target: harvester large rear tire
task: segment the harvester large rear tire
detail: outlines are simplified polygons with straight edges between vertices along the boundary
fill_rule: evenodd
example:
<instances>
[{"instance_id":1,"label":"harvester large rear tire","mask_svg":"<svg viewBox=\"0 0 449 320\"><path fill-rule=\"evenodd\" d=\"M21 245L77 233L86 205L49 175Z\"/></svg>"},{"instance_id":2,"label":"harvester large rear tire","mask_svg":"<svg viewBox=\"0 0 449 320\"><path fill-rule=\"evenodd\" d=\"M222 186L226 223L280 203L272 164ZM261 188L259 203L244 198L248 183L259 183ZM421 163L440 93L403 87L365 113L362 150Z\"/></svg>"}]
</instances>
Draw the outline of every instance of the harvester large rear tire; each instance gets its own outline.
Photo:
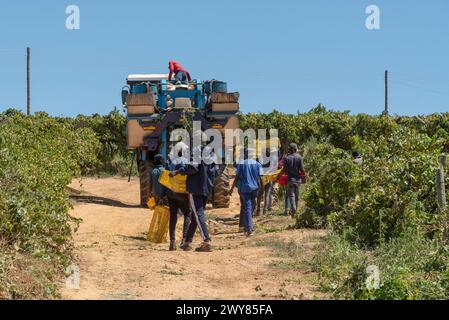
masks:
<instances>
[{"instance_id":1,"label":"harvester large rear tire","mask_svg":"<svg viewBox=\"0 0 449 320\"><path fill-rule=\"evenodd\" d=\"M228 167L225 167L220 175L215 179L212 199L212 203L214 208L230 208L230 187L231 189L230 180L230 175Z\"/></svg>"},{"instance_id":2,"label":"harvester large rear tire","mask_svg":"<svg viewBox=\"0 0 449 320\"><path fill-rule=\"evenodd\" d=\"M148 200L151 194L152 189L151 180L151 173L153 169L153 163L150 161L138 161L139 170L140 184L140 192L141 206L145 208L147 208L147 206Z\"/></svg>"}]
</instances>

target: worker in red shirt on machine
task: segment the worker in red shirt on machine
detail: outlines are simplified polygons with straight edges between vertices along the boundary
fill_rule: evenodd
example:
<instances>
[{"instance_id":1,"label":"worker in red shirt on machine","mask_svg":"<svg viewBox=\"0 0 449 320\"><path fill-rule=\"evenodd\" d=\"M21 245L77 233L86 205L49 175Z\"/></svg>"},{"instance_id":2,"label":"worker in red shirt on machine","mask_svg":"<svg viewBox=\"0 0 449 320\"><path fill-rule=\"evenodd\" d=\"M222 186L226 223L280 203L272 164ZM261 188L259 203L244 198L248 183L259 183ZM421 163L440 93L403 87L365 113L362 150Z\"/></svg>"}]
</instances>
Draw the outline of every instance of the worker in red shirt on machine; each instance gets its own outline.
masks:
<instances>
[{"instance_id":1,"label":"worker in red shirt on machine","mask_svg":"<svg viewBox=\"0 0 449 320\"><path fill-rule=\"evenodd\" d=\"M190 75L188 71L183 68L178 62L174 61L170 61L169 64L169 68L170 72L169 77L169 81L171 81L173 77L173 75L175 80L183 82L192 80Z\"/></svg>"}]
</instances>

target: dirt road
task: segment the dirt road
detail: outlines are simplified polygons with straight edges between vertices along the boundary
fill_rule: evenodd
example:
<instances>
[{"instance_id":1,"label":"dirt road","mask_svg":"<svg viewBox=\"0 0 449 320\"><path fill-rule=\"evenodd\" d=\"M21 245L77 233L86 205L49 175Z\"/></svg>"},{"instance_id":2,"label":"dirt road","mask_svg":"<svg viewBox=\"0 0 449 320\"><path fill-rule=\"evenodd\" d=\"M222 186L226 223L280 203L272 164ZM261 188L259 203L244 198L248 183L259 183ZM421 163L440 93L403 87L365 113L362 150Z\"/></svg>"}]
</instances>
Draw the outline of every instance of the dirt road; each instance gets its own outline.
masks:
<instances>
[{"instance_id":1,"label":"dirt road","mask_svg":"<svg viewBox=\"0 0 449 320\"><path fill-rule=\"evenodd\" d=\"M152 213L149 209L141 209L138 204L139 196L138 181L134 180L128 184L125 178L108 178L104 179L86 179L72 183L71 188L83 192L75 197L75 204L71 214L84 220L74 238L77 258L76 264L80 269L81 280L79 291L62 287L62 299L310 299L323 297L314 284L316 277L307 267L294 270L275 266L281 259L267 243L275 239L297 240L304 244L304 259L309 259L314 246L324 234L320 231L302 230L284 230L293 220L282 217L267 217L256 220L256 236L248 240L241 234L236 233L239 229L232 220L239 211L238 200L234 198L230 209L208 210L215 251L211 253L181 252L168 252L168 245L154 245L145 240ZM182 225L182 219L178 224L178 234ZM199 241L199 234L195 239Z\"/></svg>"}]
</instances>

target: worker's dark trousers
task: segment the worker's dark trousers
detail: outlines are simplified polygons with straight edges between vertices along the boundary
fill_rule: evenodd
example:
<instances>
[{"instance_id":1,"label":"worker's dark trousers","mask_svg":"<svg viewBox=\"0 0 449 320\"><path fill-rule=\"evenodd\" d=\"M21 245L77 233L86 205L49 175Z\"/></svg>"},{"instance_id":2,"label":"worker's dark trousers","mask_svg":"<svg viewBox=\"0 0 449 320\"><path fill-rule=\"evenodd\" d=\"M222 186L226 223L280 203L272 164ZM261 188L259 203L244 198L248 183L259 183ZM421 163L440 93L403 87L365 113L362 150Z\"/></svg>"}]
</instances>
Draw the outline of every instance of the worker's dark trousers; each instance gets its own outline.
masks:
<instances>
[{"instance_id":1,"label":"worker's dark trousers","mask_svg":"<svg viewBox=\"0 0 449 320\"><path fill-rule=\"evenodd\" d=\"M192 195L198 218L200 225L204 235L204 241L211 241L206 220L205 214L205 210L208 198L204 196L200 195ZM186 242L192 243L195 233L197 229L198 225L196 218L192 212L191 222L186 237Z\"/></svg>"},{"instance_id":2,"label":"worker's dark trousers","mask_svg":"<svg viewBox=\"0 0 449 320\"><path fill-rule=\"evenodd\" d=\"M240 206L240 211L239 224L239 228L240 230L244 230L245 228L244 220L243 220L245 212L245 203L242 195L239 190Z\"/></svg>"},{"instance_id":3,"label":"worker's dark trousers","mask_svg":"<svg viewBox=\"0 0 449 320\"><path fill-rule=\"evenodd\" d=\"M299 203L299 201L300 181L289 180L286 193L286 205L285 214L288 215L288 210L290 207L290 212L292 215L296 214L298 209Z\"/></svg>"},{"instance_id":4,"label":"worker's dark trousers","mask_svg":"<svg viewBox=\"0 0 449 320\"><path fill-rule=\"evenodd\" d=\"M183 214L184 216L183 235L183 239L185 239L187 234L188 229L191 222L191 213L189 205L188 198L186 197L175 197L177 198L172 197L168 197L168 200L170 212L170 221L169 225L170 241L176 241L176 228L178 217L178 213L179 209Z\"/></svg>"},{"instance_id":5,"label":"worker's dark trousers","mask_svg":"<svg viewBox=\"0 0 449 320\"><path fill-rule=\"evenodd\" d=\"M274 184L275 183L271 182L264 186L264 203L263 214L266 214L267 211L271 211L272 210L273 198L273 194Z\"/></svg>"},{"instance_id":6,"label":"worker's dark trousers","mask_svg":"<svg viewBox=\"0 0 449 320\"><path fill-rule=\"evenodd\" d=\"M188 80L187 77L187 75L185 71L178 71L175 76L175 79L179 81L184 82Z\"/></svg>"}]
</instances>

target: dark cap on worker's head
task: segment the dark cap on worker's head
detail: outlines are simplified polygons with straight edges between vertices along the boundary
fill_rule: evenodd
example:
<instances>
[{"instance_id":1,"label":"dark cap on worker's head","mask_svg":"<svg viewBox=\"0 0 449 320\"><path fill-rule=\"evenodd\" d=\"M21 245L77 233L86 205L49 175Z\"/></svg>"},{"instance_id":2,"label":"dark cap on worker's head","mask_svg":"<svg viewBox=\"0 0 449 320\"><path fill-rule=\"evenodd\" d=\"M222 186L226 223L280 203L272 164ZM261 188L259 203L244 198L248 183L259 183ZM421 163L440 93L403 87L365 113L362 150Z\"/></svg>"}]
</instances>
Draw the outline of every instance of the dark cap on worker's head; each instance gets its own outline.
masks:
<instances>
[{"instance_id":1,"label":"dark cap on worker's head","mask_svg":"<svg viewBox=\"0 0 449 320\"><path fill-rule=\"evenodd\" d=\"M154 163L157 165L162 165L164 163L164 159L163 155L159 154L158 154L154 156Z\"/></svg>"},{"instance_id":2,"label":"dark cap on worker's head","mask_svg":"<svg viewBox=\"0 0 449 320\"><path fill-rule=\"evenodd\" d=\"M298 145L295 143L291 143L289 147L290 151L294 151L294 152L298 151Z\"/></svg>"}]
</instances>

